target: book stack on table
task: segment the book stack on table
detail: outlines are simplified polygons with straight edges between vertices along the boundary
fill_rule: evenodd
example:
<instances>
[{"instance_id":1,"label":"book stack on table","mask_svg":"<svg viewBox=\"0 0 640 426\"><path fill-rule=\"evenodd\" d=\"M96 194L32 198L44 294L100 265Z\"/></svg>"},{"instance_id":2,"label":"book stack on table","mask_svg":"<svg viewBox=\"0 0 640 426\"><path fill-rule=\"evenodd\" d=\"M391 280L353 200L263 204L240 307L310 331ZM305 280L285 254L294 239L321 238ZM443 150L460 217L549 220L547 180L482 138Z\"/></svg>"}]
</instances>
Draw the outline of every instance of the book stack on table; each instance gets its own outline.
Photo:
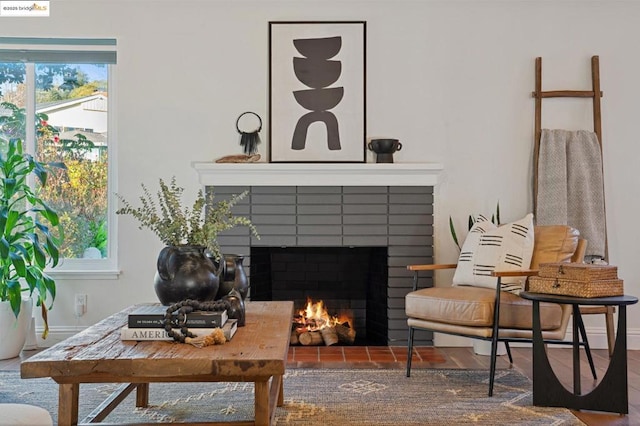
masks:
<instances>
[{"instance_id":1,"label":"book stack on table","mask_svg":"<svg viewBox=\"0 0 640 426\"><path fill-rule=\"evenodd\" d=\"M121 329L121 340L158 340L173 341L164 328L164 320L166 311L168 307L156 304L141 305L128 314L128 324ZM222 311L194 311L186 315L186 325L190 331L199 337L207 335L211 333L217 328L222 328L228 342L231 339L237 330L237 319L229 319L226 309ZM177 329L181 328L177 319L177 313L173 313L172 326Z\"/></svg>"}]
</instances>

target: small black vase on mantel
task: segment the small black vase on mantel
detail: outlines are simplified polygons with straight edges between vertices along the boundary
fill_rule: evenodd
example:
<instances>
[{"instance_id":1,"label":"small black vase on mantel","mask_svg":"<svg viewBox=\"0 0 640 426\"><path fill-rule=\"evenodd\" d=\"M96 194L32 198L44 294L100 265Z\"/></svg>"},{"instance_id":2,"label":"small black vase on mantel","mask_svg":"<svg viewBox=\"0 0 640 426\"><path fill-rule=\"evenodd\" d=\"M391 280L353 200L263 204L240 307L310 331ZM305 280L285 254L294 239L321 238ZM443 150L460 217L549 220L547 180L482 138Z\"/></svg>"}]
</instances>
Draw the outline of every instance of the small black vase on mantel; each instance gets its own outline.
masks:
<instances>
[{"instance_id":1,"label":"small black vase on mantel","mask_svg":"<svg viewBox=\"0 0 640 426\"><path fill-rule=\"evenodd\" d=\"M184 300L191 299L203 302L215 300L223 273L223 265L216 266L205 253L206 248L202 246L166 246L160 253L157 260L157 270L154 281L154 287L160 302L164 305L170 305Z\"/></svg>"},{"instance_id":2,"label":"small black vase on mantel","mask_svg":"<svg viewBox=\"0 0 640 426\"><path fill-rule=\"evenodd\" d=\"M393 155L396 151L400 151L402 148L402 143L400 143L398 139L373 139L369 142L368 147L369 149L376 153L376 163L393 163Z\"/></svg>"},{"instance_id":3,"label":"small black vase on mantel","mask_svg":"<svg viewBox=\"0 0 640 426\"><path fill-rule=\"evenodd\" d=\"M234 254L224 254L224 265L225 267L222 281L219 287L218 293L216 298L219 299L227 295L232 289L236 289L244 300L246 299L249 288L249 283L243 265L244 255Z\"/></svg>"}]
</instances>

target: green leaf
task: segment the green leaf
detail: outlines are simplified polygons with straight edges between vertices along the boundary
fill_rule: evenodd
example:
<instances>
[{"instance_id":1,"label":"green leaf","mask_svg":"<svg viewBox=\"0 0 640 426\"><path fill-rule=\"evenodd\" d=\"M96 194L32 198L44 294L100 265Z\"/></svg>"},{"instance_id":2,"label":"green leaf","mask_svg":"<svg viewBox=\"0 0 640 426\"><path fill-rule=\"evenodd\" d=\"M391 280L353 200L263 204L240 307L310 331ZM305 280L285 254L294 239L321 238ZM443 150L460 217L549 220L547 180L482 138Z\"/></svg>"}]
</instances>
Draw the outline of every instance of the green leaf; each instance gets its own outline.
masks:
<instances>
[{"instance_id":1,"label":"green leaf","mask_svg":"<svg viewBox=\"0 0 640 426\"><path fill-rule=\"evenodd\" d=\"M49 293L52 297L52 299L51 304L55 300L56 294L56 286L55 282L51 277L46 274L43 274L42 277L43 283L44 281L44 286ZM46 292L42 294L46 294Z\"/></svg>"},{"instance_id":2,"label":"green leaf","mask_svg":"<svg viewBox=\"0 0 640 426\"><path fill-rule=\"evenodd\" d=\"M40 272L37 268L37 267L32 266L28 266L27 269L25 276L25 280L27 283L31 292L35 289L38 281L39 280Z\"/></svg>"},{"instance_id":3,"label":"green leaf","mask_svg":"<svg viewBox=\"0 0 640 426\"><path fill-rule=\"evenodd\" d=\"M51 259L52 263L51 267L53 267L57 266L59 259L59 250L56 244L49 235L46 236L45 249L46 251L49 255Z\"/></svg>"},{"instance_id":4,"label":"green leaf","mask_svg":"<svg viewBox=\"0 0 640 426\"><path fill-rule=\"evenodd\" d=\"M17 317L20 311L22 300L22 296L20 283L16 280L9 280L6 282L7 286L7 291L9 298L11 308L15 316Z\"/></svg>"},{"instance_id":5,"label":"green leaf","mask_svg":"<svg viewBox=\"0 0 640 426\"><path fill-rule=\"evenodd\" d=\"M33 245L33 250L34 258L36 265L43 269L46 267L46 255L44 251L42 249L39 243Z\"/></svg>"},{"instance_id":6,"label":"green leaf","mask_svg":"<svg viewBox=\"0 0 640 426\"><path fill-rule=\"evenodd\" d=\"M30 163L33 168L33 172L39 180L42 185L45 186L47 181L47 175L48 175L47 171L42 164L31 158Z\"/></svg>"},{"instance_id":7,"label":"green leaf","mask_svg":"<svg viewBox=\"0 0 640 426\"><path fill-rule=\"evenodd\" d=\"M8 214L5 226L5 232L7 232L7 230L10 234L11 232L16 226L20 218L20 213L14 210L10 210Z\"/></svg>"},{"instance_id":8,"label":"green leaf","mask_svg":"<svg viewBox=\"0 0 640 426\"><path fill-rule=\"evenodd\" d=\"M14 178L4 178L3 180L4 194L5 198L9 199L10 198L11 198L15 191L16 185L16 179Z\"/></svg>"},{"instance_id":9,"label":"green leaf","mask_svg":"<svg viewBox=\"0 0 640 426\"><path fill-rule=\"evenodd\" d=\"M0 235L4 235L6 227L7 219L7 215L8 213L6 208L2 208L0 212Z\"/></svg>"},{"instance_id":10,"label":"green leaf","mask_svg":"<svg viewBox=\"0 0 640 426\"><path fill-rule=\"evenodd\" d=\"M68 168L64 162L50 162L46 164L50 167L53 167L65 170L69 169Z\"/></svg>"},{"instance_id":11,"label":"green leaf","mask_svg":"<svg viewBox=\"0 0 640 426\"><path fill-rule=\"evenodd\" d=\"M44 217L54 226L58 225L59 221L59 217L57 213L45 203L43 202L38 203L43 207L44 210L39 210L43 217Z\"/></svg>"},{"instance_id":12,"label":"green leaf","mask_svg":"<svg viewBox=\"0 0 640 426\"><path fill-rule=\"evenodd\" d=\"M4 236L0 237L0 258L5 259L9 257L10 248L10 244L9 243Z\"/></svg>"},{"instance_id":13,"label":"green leaf","mask_svg":"<svg viewBox=\"0 0 640 426\"><path fill-rule=\"evenodd\" d=\"M450 232L454 242L458 248L460 251L461 249L461 247L459 243L455 229L452 219L450 215L449 222Z\"/></svg>"},{"instance_id":14,"label":"green leaf","mask_svg":"<svg viewBox=\"0 0 640 426\"><path fill-rule=\"evenodd\" d=\"M15 140L10 140L8 147L7 154L7 158L9 158L15 155L18 150L20 154L21 152L22 143L17 140L13 139Z\"/></svg>"},{"instance_id":15,"label":"green leaf","mask_svg":"<svg viewBox=\"0 0 640 426\"><path fill-rule=\"evenodd\" d=\"M10 255L11 261L14 267L17 274L21 277L25 277L26 275L26 268L25 261L23 257L14 252L11 252Z\"/></svg>"},{"instance_id":16,"label":"green leaf","mask_svg":"<svg viewBox=\"0 0 640 426\"><path fill-rule=\"evenodd\" d=\"M19 252L22 256L25 259L29 259L31 258L29 252L29 250L21 243L12 243L10 248L14 250L13 251Z\"/></svg>"}]
</instances>

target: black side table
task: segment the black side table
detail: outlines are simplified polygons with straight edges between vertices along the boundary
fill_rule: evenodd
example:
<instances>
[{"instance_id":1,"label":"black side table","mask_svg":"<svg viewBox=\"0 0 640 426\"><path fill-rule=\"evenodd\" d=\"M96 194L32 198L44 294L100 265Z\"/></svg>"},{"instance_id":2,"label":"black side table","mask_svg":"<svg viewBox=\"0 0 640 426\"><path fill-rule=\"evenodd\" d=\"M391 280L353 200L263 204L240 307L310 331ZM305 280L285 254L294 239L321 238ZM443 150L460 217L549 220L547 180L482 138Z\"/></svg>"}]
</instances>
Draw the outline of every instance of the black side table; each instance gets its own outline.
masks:
<instances>
[{"instance_id":1,"label":"black side table","mask_svg":"<svg viewBox=\"0 0 640 426\"><path fill-rule=\"evenodd\" d=\"M631 296L622 296L585 298L548 294L525 292L521 292L520 296L533 302L533 405L538 406L567 407L565 408L613 412L624 414L628 413L627 353L626 318L626 306L638 303L638 298ZM594 305L619 306L618 321L615 344L608 368L600 383L589 394L581 395L580 374L579 337L578 326L582 321L578 305ZM542 338L540 322L540 302L547 302L565 304L571 304L573 309L573 375L574 387L573 392L568 391L559 381L550 365Z\"/></svg>"}]
</instances>

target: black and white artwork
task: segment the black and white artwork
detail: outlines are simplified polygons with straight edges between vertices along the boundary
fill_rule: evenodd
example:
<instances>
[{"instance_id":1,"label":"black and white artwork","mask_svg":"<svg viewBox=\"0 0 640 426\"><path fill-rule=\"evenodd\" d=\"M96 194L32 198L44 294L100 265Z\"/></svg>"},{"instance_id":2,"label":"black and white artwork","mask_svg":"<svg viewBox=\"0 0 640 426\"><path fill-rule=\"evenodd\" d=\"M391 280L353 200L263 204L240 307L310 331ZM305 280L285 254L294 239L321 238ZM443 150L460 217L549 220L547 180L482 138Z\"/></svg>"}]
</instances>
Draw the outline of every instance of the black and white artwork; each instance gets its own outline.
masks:
<instances>
[{"instance_id":1,"label":"black and white artwork","mask_svg":"<svg viewBox=\"0 0 640 426\"><path fill-rule=\"evenodd\" d=\"M365 162L365 106L366 22L270 22L269 28L270 86L269 126L271 162Z\"/></svg>"}]
</instances>

